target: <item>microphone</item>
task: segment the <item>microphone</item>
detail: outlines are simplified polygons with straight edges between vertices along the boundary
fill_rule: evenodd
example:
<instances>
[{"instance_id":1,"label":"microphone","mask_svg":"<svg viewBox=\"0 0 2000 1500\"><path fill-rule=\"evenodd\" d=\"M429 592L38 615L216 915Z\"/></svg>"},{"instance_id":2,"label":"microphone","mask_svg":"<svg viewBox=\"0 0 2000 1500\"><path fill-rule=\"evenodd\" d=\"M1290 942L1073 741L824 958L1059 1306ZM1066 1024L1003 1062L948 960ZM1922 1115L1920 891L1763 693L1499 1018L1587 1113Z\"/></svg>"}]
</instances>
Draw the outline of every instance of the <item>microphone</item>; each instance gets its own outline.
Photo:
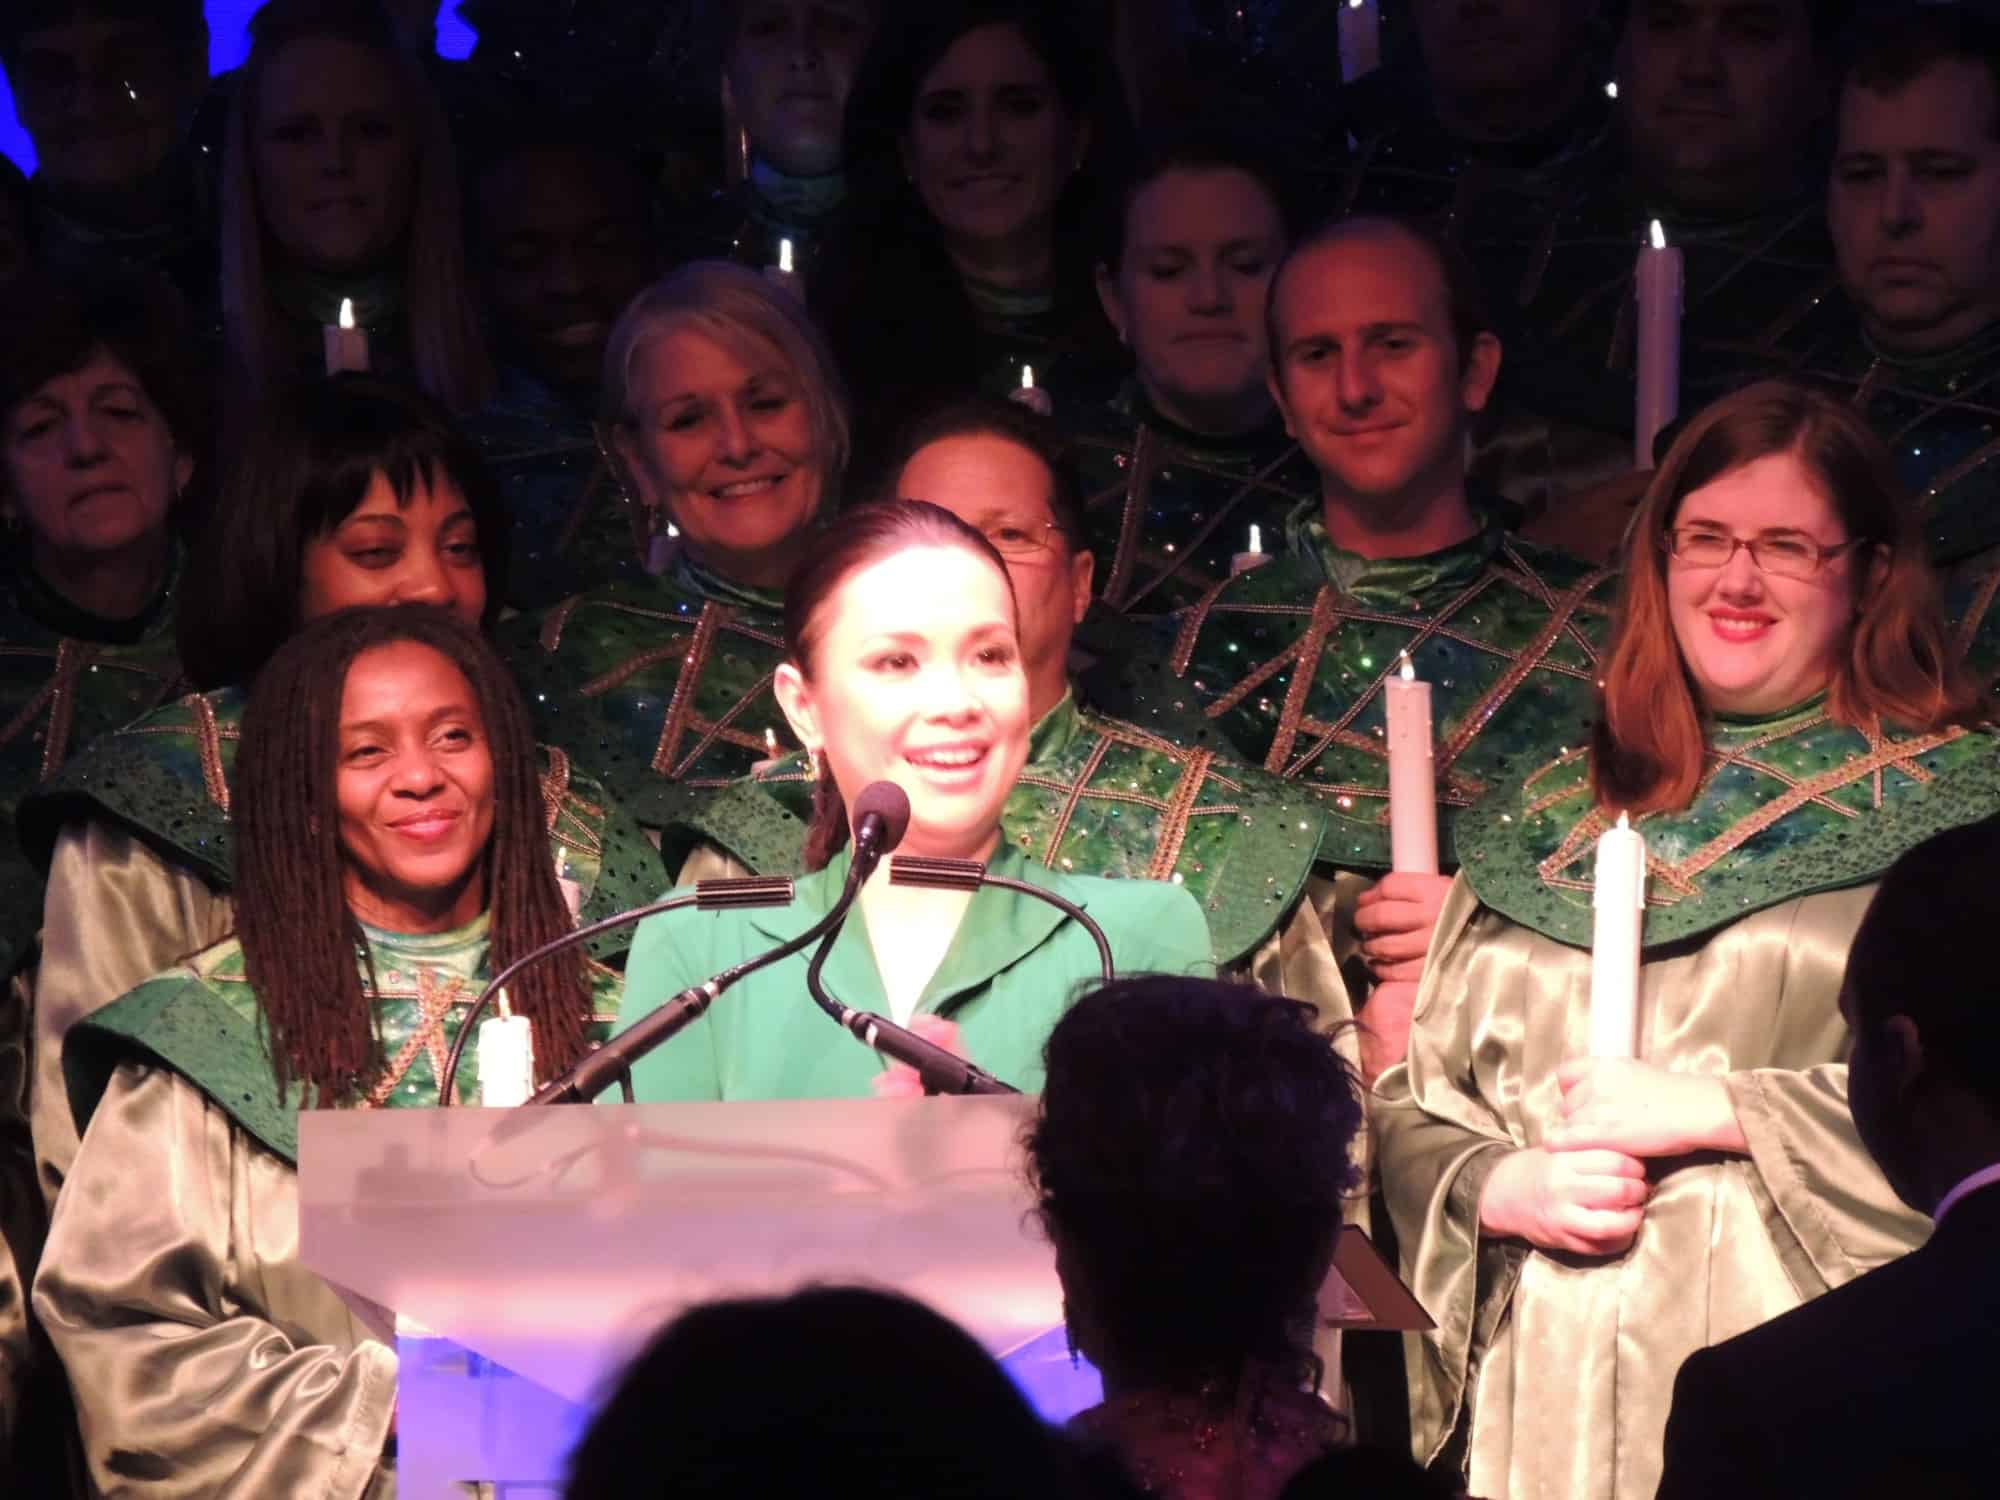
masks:
<instances>
[{"instance_id":1,"label":"microphone","mask_svg":"<svg viewBox=\"0 0 2000 1500\"><path fill-rule=\"evenodd\" d=\"M1080 924L1092 938L1098 951L1103 981L1109 983L1115 978L1113 955L1105 932L1080 906L1040 885L990 873L982 861L942 857L906 855L891 859L890 878L891 884L971 891L984 884L1014 891L1053 905Z\"/></svg>"},{"instance_id":2,"label":"microphone","mask_svg":"<svg viewBox=\"0 0 2000 1500\"><path fill-rule=\"evenodd\" d=\"M839 927L866 877L903 836L911 814L907 793L892 781L873 782L856 797L851 819L855 843L850 870L838 899L826 915L802 934L678 994L625 1031L582 1059L576 1066L532 1095L526 1104L585 1103L628 1074L630 1066L701 1016L722 992L750 974L798 952ZM697 902L702 886L729 886L708 905L777 905L792 898L792 881L764 879L761 886L782 885L782 900L764 900L759 881L697 882Z\"/></svg>"},{"instance_id":3,"label":"microphone","mask_svg":"<svg viewBox=\"0 0 2000 1500\"><path fill-rule=\"evenodd\" d=\"M513 961L489 982L468 1011L451 1048L440 1079L440 1108L455 1104L455 1081L468 1040L474 1035L478 1020L500 991L518 972L555 954L651 916L693 904L705 910L784 905L793 900L793 881L787 877L746 877L699 880L691 890L682 890L662 899L567 932ZM529 1103L543 1102L544 1089L530 1098Z\"/></svg>"}]
</instances>

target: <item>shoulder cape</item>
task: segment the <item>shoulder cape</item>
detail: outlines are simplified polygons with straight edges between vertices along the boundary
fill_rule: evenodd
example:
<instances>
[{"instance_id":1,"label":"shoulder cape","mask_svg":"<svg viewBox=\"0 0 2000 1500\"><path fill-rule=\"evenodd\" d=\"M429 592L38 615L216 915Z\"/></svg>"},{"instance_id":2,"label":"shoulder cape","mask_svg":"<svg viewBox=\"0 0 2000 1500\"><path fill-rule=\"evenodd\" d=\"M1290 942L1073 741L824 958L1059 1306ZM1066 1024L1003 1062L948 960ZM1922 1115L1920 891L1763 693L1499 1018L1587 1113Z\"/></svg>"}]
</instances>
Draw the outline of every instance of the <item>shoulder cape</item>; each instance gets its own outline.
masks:
<instances>
[{"instance_id":1,"label":"shoulder cape","mask_svg":"<svg viewBox=\"0 0 2000 1500\"><path fill-rule=\"evenodd\" d=\"M1648 887L1642 940L1650 947L1698 937L1752 912L1805 895L1874 881L1901 854L1932 834L2000 812L2000 744L1990 730L1947 729L1922 733L1862 731L1834 723L1818 708L1761 726L1724 727L1712 734L1708 767L1694 803L1682 812L1643 815L1634 825L1647 841ZM1593 804L1586 751L1565 754L1462 816L1458 831L1460 863L1480 901L1504 916L1562 942L1587 948L1593 939L1591 902L1596 839L1615 818Z\"/></svg>"}]
</instances>

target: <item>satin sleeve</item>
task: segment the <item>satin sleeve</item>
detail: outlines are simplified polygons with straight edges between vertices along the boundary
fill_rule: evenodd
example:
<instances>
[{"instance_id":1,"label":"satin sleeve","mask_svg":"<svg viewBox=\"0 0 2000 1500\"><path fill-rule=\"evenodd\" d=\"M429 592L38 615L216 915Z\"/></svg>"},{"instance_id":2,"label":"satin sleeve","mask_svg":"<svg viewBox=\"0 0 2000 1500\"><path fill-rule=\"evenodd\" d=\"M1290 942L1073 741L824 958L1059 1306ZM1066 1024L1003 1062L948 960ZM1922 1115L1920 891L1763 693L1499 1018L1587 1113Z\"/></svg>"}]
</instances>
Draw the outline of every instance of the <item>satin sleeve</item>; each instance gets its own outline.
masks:
<instances>
[{"instance_id":1,"label":"satin sleeve","mask_svg":"<svg viewBox=\"0 0 2000 1500\"><path fill-rule=\"evenodd\" d=\"M57 837L45 893L41 958L34 977L34 1073L30 1109L38 1174L46 1201L52 1205L78 1145L78 1131L70 1113L62 1067L62 1040L72 1024L227 935L234 922L230 899L187 869L167 862L143 841L111 824L94 821L67 825Z\"/></svg>"},{"instance_id":2,"label":"satin sleeve","mask_svg":"<svg viewBox=\"0 0 2000 1500\"><path fill-rule=\"evenodd\" d=\"M282 1495L357 1500L394 1494L393 1468L381 1458L395 1412L397 1358L298 1257L298 1199L292 1167L256 1143L198 1090L167 1069L121 1063L89 1124L58 1205L34 1294L34 1306L63 1362L75 1395L91 1481L106 1500L265 1500Z\"/></svg>"}]
</instances>

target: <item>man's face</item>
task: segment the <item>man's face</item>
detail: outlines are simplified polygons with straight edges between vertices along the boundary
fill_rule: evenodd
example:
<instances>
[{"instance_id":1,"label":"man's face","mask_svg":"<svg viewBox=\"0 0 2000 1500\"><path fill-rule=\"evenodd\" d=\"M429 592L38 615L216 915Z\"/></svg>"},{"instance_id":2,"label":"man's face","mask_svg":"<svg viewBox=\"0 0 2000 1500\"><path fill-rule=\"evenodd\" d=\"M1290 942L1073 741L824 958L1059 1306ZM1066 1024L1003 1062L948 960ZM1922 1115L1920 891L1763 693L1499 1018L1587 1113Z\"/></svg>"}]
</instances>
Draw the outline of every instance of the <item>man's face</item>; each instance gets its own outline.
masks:
<instances>
[{"instance_id":1,"label":"man's face","mask_svg":"<svg viewBox=\"0 0 2000 1500\"><path fill-rule=\"evenodd\" d=\"M130 18L79 19L27 33L11 74L20 117L36 151L41 175L54 187L79 191L114 192L144 181L181 143L206 76L204 46L177 48L161 29Z\"/></svg>"},{"instance_id":2,"label":"man's face","mask_svg":"<svg viewBox=\"0 0 2000 1500\"><path fill-rule=\"evenodd\" d=\"M1787 184L1797 169L1822 99L1821 77L1804 0L1634 0L1621 44L1619 107L1640 183L1666 195L1671 206L1687 210L1745 210Z\"/></svg>"},{"instance_id":3,"label":"man's face","mask_svg":"<svg viewBox=\"0 0 2000 1500\"><path fill-rule=\"evenodd\" d=\"M1920 352L1952 347L2000 318L2000 104L1989 69L1954 58L1940 62L1888 95L1849 84L1840 104L1839 139L1828 195L1829 221L1842 280L1869 330L1890 346Z\"/></svg>"},{"instance_id":4,"label":"man's face","mask_svg":"<svg viewBox=\"0 0 2000 1500\"><path fill-rule=\"evenodd\" d=\"M877 7L874 0L744 0L728 49L724 77L733 105L756 154L781 171L798 177L837 171L841 162L842 128L848 94L875 29Z\"/></svg>"},{"instance_id":5,"label":"man's face","mask_svg":"<svg viewBox=\"0 0 2000 1500\"><path fill-rule=\"evenodd\" d=\"M561 389L589 388L599 377L605 343L621 310L650 280L655 264L640 206L645 184L616 164L576 151L551 146L521 152L489 171L479 183L481 269L488 301L509 354L533 373Z\"/></svg>"},{"instance_id":6,"label":"man's face","mask_svg":"<svg viewBox=\"0 0 2000 1500\"><path fill-rule=\"evenodd\" d=\"M1320 471L1327 491L1388 507L1443 467L1461 462L1468 414L1483 409L1498 370L1498 345L1484 337L1462 373L1444 277L1429 249L1400 230L1368 226L1307 250L1284 270L1275 288L1276 371L1271 387L1290 431Z\"/></svg>"},{"instance_id":7,"label":"man's face","mask_svg":"<svg viewBox=\"0 0 2000 1500\"><path fill-rule=\"evenodd\" d=\"M1411 10L1427 71L1438 90L1447 96L1477 96L1498 92L1514 93L1555 87L1577 45L1578 30L1596 12L1597 0L1413 0Z\"/></svg>"}]
</instances>

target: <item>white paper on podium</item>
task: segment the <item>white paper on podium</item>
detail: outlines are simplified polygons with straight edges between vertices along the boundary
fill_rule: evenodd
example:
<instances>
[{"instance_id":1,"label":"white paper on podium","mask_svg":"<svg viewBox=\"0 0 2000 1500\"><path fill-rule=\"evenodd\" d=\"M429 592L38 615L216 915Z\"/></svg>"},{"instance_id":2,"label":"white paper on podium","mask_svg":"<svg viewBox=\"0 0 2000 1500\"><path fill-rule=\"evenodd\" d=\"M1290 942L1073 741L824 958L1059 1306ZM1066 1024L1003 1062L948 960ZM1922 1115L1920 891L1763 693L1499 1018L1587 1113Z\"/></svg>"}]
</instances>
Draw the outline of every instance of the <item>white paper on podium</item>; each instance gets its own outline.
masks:
<instances>
[{"instance_id":1,"label":"white paper on podium","mask_svg":"<svg viewBox=\"0 0 2000 1500\"><path fill-rule=\"evenodd\" d=\"M300 1119L301 1253L311 1269L577 1403L594 1406L623 1365L678 1310L717 1297L779 1294L813 1282L860 1282L902 1290L956 1321L998 1356L1062 1324L1053 1254L1034 1221L1018 1140L1035 1101L1018 1097L932 1099L306 1113Z\"/></svg>"}]
</instances>

